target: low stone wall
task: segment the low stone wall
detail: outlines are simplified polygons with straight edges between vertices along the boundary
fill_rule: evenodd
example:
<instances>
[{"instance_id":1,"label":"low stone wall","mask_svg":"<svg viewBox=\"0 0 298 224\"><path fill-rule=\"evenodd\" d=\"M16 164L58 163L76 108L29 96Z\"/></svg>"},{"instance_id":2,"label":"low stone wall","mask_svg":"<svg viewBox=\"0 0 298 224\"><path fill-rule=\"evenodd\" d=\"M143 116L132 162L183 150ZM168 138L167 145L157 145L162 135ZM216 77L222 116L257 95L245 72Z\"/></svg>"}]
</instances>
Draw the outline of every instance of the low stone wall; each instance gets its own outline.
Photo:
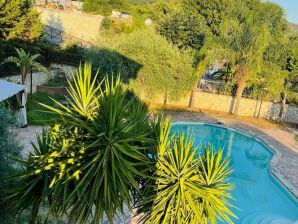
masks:
<instances>
[{"instance_id":1,"label":"low stone wall","mask_svg":"<svg viewBox=\"0 0 298 224\"><path fill-rule=\"evenodd\" d=\"M228 95L217 94L199 91L193 92L193 106L194 108L210 110L223 112L230 113L234 111L235 105L235 97ZM280 103L275 103L271 101L263 101L255 99L243 98L240 103L239 114L241 116L258 117L273 120L277 119L280 111L281 105ZM283 120L285 122L298 124L298 107L287 105L285 109ZM171 99L167 100L167 104L169 105L181 107L189 107L191 93L186 91L183 96L177 100ZM143 94L139 94L142 99L148 102L159 104L163 104L165 96L157 96L148 98Z\"/></svg>"},{"instance_id":2,"label":"low stone wall","mask_svg":"<svg viewBox=\"0 0 298 224\"><path fill-rule=\"evenodd\" d=\"M36 92L41 93L46 93L52 95L57 95L55 94L63 95L67 95L68 93L67 88L65 87L55 87L41 86L37 86L36 91Z\"/></svg>"},{"instance_id":3,"label":"low stone wall","mask_svg":"<svg viewBox=\"0 0 298 224\"><path fill-rule=\"evenodd\" d=\"M48 82L48 80L62 73L66 75L66 77L71 78L73 73L77 70L75 67L57 64L51 64L50 68L48 70L48 74L46 74L42 72L34 72L32 75L32 90L33 94L37 90L37 86L40 86ZM14 76L9 76L1 78L1 79L16 83L21 83L21 75L12 75ZM31 81L31 77L29 73L27 76L26 83L26 92L30 92Z\"/></svg>"},{"instance_id":4,"label":"low stone wall","mask_svg":"<svg viewBox=\"0 0 298 224\"><path fill-rule=\"evenodd\" d=\"M101 23L104 17L99 15L91 15L80 13L66 11L60 10L55 10L36 7L41 14L41 19L42 23L46 25L54 28L64 32L72 36L85 41L91 42L97 39L100 31Z\"/></svg>"}]
</instances>

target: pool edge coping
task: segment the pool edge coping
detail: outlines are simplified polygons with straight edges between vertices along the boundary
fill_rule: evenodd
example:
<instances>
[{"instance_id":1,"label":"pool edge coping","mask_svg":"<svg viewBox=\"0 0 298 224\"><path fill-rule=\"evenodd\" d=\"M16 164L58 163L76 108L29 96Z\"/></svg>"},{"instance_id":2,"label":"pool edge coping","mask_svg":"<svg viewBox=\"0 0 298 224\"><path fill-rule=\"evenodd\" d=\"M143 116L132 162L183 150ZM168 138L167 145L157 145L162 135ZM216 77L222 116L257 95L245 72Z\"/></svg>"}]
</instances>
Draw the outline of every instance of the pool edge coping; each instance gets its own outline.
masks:
<instances>
[{"instance_id":1,"label":"pool edge coping","mask_svg":"<svg viewBox=\"0 0 298 224\"><path fill-rule=\"evenodd\" d=\"M274 146L272 144L266 137L264 133L260 134L254 132L250 133L249 131L241 129L238 127L236 127L232 124L221 123L221 124L207 122L185 121L173 121L172 125L177 124L204 124L213 126L221 128L228 128L237 131L254 138L266 145L273 153L273 157L270 161L269 169L270 173L272 173L273 177L277 178L278 180L286 190L290 192L298 201L298 189L288 180L287 179L282 172L277 166L282 157L283 153ZM285 149L289 150L287 147Z\"/></svg>"}]
</instances>

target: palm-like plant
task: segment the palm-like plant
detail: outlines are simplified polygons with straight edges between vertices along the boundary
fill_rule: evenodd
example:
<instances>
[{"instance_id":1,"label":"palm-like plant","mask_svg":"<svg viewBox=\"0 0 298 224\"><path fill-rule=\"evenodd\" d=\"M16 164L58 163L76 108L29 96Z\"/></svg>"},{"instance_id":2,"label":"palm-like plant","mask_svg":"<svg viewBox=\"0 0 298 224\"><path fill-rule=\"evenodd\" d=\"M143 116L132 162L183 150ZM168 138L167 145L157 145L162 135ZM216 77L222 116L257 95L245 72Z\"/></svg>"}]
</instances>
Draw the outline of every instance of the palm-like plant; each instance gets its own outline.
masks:
<instances>
[{"instance_id":1,"label":"palm-like plant","mask_svg":"<svg viewBox=\"0 0 298 224\"><path fill-rule=\"evenodd\" d=\"M17 57L11 56L5 59L3 63L1 64L8 63L12 63L16 64L20 71L22 78L22 83L24 86L26 79L27 75L31 69L35 69L47 72L46 68L36 61L36 59L40 56L39 54L31 55L30 53L26 53L22 48L20 49L16 48Z\"/></svg>"},{"instance_id":2,"label":"palm-like plant","mask_svg":"<svg viewBox=\"0 0 298 224\"><path fill-rule=\"evenodd\" d=\"M149 119L147 107L135 97L131 97L127 90L123 89L119 77L115 80L105 79L103 89L91 80L91 65L85 65L84 69L80 69L69 89L69 108L57 102L58 107L52 107L41 104L54 113L59 114L61 118L58 123L50 129L50 141L45 144L46 150L41 153L37 152L26 161L27 171L19 174L20 182L16 181L17 189L13 195L22 205L22 209L36 201L37 209L41 202L48 198L53 212L58 216L69 213L69 223L86 223L91 220L94 224L103 221L104 214L108 215L109 222L113 223L113 217L124 212L124 205L130 207L135 206L139 208L139 212L144 212L147 223L205 223L210 222L215 224L217 218L231 223L229 216L234 215L230 212L228 200L231 186L225 182L231 171L228 167L228 160L222 160L222 152L214 153L209 150L204 157L197 157L197 149L193 147L193 143L182 136L175 140L170 133L171 122L168 118L164 122L161 116L153 122ZM40 192L33 196L33 202L29 197L35 191Z\"/></svg>"},{"instance_id":3,"label":"palm-like plant","mask_svg":"<svg viewBox=\"0 0 298 224\"><path fill-rule=\"evenodd\" d=\"M227 201L232 198L229 192L234 187L226 181L232 171L229 167L229 159L223 159L223 150L216 153L207 146L206 151L204 155L199 155L198 148L193 147L193 142L183 134L174 139L170 139L169 126L170 122L166 120L159 132L159 140L157 168L155 175L156 181L150 181L144 186L141 198L137 206L139 208L138 213L144 213L144 220L148 223L152 223L156 224L161 223L200 223L204 224L211 223L213 224L220 220L226 223L232 223L230 216L235 217L230 208L231 204Z\"/></svg>"},{"instance_id":4,"label":"palm-like plant","mask_svg":"<svg viewBox=\"0 0 298 224\"><path fill-rule=\"evenodd\" d=\"M61 213L68 212L78 222L85 223L92 214L96 223L103 219L104 213L108 216L110 223L116 214L123 212L123 205L132 205L132 194L139 189L139 182L142 177L146 176L153 165L150 153L153 148L152 129L146 107L135 97L129 97L127 91L123 90L119 77L115 80L105 80L103 90L91 80L91 65L85 65L74 78L74 84L70 83L69 94L70 108L66 107L56 102L60 107L56 108L44 105L49 110L60 115L62 119L62 127L69 130L78 129L81 134L76 139L73 147L62 153L54 163L73 160L73 162L66 164L65 175L57 174L53 186L53 204ZM71 191L65 189L65 185L72 186ZM76 174L76 178L69 178Z\"/></svg>"},{"instance_id":5,"label":"palm-like plant","mask_svg":"<svg viewBox=\"0 0 298 224\"><path fill-rule=\"evenodd\" d=\"M24 209L27 209L32 206L31 213L31 217L30 224L34 224L36 220L39 208L42 202L46 200L49 195L49 187L50 181L52 177L51 171L45 170L41 173L40 167L40 163L37 159L45 156L49 153L51 144L51 140L50 135L48 131L44 129L40 135L37 135L37 144L33 144L34 152L29 154L27 160L16 160L22 167L22 171L15 175L6 178L5 181L9 183L9 189L4 192L6 196L5 199L11 206L13 208L20 214Z\"/></svg>"}]
</instances>

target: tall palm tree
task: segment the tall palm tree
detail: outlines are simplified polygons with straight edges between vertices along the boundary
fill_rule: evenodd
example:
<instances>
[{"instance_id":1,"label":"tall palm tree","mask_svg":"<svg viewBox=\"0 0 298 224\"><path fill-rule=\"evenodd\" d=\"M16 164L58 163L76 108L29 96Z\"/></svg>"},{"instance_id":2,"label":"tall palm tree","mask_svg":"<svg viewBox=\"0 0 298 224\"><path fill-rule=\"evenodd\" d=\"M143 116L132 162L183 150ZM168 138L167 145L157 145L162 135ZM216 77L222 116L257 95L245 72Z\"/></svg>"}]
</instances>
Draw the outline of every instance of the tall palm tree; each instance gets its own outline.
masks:
<instances>
[{"instance_id":1,"label":"tall palm tree","mask_svg":"<svg viewBox=\"0 0 298 224\"><path fill-rule=\"evenodd\" d=\"M285 37L286 22L284 19L281 9L272 3L265 2L263 3L255 1L255 5L250 2L252 1L234 1L234 6L227 8L226 16L221 22L220 28L218 36L210 36L200 53L204 58L200 64L198 70L201 74L205 70L207 66L217 61L224 61L230 64L233 75L233 80L237 87L234 114L239 115L240 104L241 98L249 80L258 74L264 67L264 52L271 42Z\"/></svg>"},{"instance_id":2,"label":"tall palm tree","mask_svg":"<svg viewBox=\"0 0 298 224\"><path fill-rule=\"evenodd\" d=\"M11 56L7 58L6 58L2 64L7 63L12 63L16 64L20 71L22 78L22 83L24 86L26 79L26 78L31 69L36 69L42 71L47 72L47 69L35 60L40 56L39 54L31 55L30 53L26 53L21 47L20 49L16 48L15 51L16 49L17 57Z\"/></svg>"}]
</instances>

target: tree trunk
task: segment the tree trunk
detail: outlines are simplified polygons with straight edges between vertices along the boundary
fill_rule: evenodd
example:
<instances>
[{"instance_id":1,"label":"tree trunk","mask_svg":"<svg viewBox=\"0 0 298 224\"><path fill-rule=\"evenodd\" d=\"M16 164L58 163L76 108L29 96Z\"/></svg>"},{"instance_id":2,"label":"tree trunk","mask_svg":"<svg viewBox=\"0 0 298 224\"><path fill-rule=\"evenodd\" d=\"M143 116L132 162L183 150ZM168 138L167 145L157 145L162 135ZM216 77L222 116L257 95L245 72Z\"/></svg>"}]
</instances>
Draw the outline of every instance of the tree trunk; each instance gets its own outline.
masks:
<instances>
[{"instance_id":1,"label":"tree trunk","mask_svg":"<svg viewBox=\"0 0 298 224\"><path fill-rule=\"evenodd\" d=\"M39 209L39 207L40 203L38 201L34 202L34 203L32 207L31 214L31 216L29 224L35 224Z\"/></svg>"},{"instance_id":2,"label":"tree trunk","mask_svg":"<svg viewBox=\"0 0 298 224\"><path fill-rule=\"evenodd\" d=\"M74 215L71 213L69 217L68 224L76 224L76 220Z\"/></svg>"},{"instance_id":3,"label":"tree trunk","mask_svg":"<svg viewBox=\"0 0 298 224\"><path fill-rule=\"evenodd\" d=\"M25 85L25 75L22 74L22 85Z\"/></svg>"},{"instance_id":4,"label":"tree trunk","mask_svg":"<svg viewBox=\"0 0 298 224\"><path fill-rule=\"evenodd\" d=\"M286 103L287 95L284 91L283 96L282 103L278 118L278 121L281 122L282 120L282 119L285 109Z\"/></svg>"},{"instance_id":5,"label":"tree trunk","mask_svg":"<svg viewBox=\"0 0 298 224\"><path fill-rule=\"evenodd\" d=\"M189 107L192 108L193 108L194 104L194 91L196 90L192 90L191 93L189 103Z\"/></svg>"},{"instance_id":6,"label":"tree trunk","mask_svg":"<svg viewBox=\"0 0 298 224\"><path fill-rule=\"evenodd\" d=\"M238 116L239 112L240 103L242 96L243 92L245 88L247 78L245 76L247 75L243 75L237 84L238 84L236 95L236 102L235 106L234 115Z\"/></svg>"}]
</instances>

